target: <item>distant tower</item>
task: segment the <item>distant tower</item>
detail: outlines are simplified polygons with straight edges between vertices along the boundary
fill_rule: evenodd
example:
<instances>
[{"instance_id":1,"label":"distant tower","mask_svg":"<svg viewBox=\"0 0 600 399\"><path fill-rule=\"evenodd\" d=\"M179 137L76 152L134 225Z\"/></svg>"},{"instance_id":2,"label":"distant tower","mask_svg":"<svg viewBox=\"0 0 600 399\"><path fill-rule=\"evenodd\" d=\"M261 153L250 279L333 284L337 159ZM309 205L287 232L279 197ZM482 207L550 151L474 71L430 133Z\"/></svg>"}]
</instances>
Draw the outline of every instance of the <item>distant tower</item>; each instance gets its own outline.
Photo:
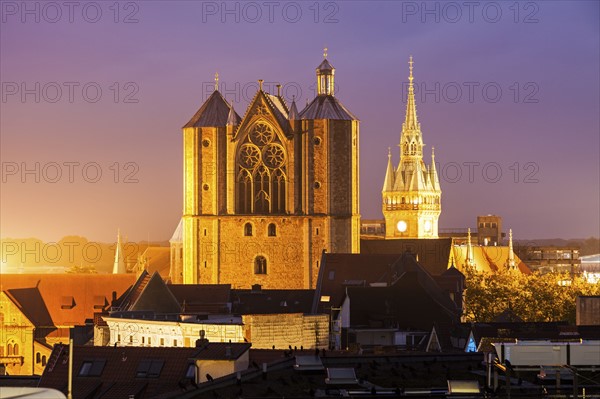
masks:
<instances>
[{"instance_id":1,"label":"distant tower","mask_svg":"<svg viewBox=\"0 0 600 399\"><path fill-rule=\"evenodd\" d=\"M122 274L127 273L127 268L125 262L121 241L120 231L118 230L114 264L113 267L113 274Z\"/></svg>"},{"instance_id":2,"label":"distant tower","mask_svg":"<svg viewBox=\"0 0 600 399\"><path fill-rule=\"evenodd\" d=\"M409 63L409 83L406 113L400 140L400 162L396 170L393 169L390 151L388 151L388 163L382 193L382 208L386 224L386 238L438 238L438 221L441 211L441 191L435 165L435 155L432 147L431 166L427 167L423 160L423 143L420 125L417 118L413 81L413 63L411 55Z\"/></svg>"},{"instance_id":3,"label":"distant tower","mask_svg":"<svg viewBox=\"0 0 600 399\"><path fill-rule=\"evenodd\" d=\"M506 263L506 267L510 270L512 270L516 269L516 263L514 258L513 245L512 233L512 229L509 229L509 251L508 258Z\"/></svg>"},{"instance_id":4,"label":"distant tower","mask_svg":"<svg viewBox=\"0 0 600 399\"><path fill-rule=\"evenodd\" d=\"M466 257L465 266L469 267L473 267L474 265L473 254L473 250L471 238L471 230L472 229L468 228L467 245L467 252Z\"/></svg>"}]
</instances>

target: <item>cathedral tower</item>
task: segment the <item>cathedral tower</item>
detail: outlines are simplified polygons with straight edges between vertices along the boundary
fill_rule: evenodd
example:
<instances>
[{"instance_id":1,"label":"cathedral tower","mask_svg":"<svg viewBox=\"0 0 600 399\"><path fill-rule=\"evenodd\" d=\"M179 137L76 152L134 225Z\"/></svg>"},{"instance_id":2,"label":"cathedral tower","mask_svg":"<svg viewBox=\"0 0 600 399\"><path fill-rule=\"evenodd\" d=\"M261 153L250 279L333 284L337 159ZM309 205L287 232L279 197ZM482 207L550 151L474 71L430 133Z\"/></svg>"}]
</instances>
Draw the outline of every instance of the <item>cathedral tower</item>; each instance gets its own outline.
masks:
<instances>
[{"instance_id":1,"label":"cathedral tower","mask_svg":"<svg viewBox=\"0 0 600 399\"><path fill-rule=\"evenodd\" d=\"M382 208L386 224L386 238L438 238L438 219L441 212L441 191L435 165L435 155L432 147L431 166L427 167L423 160L423 142L420 124L417 117L413 81L413 63L411 55L409 63L409 81L406 113L399 144L400 150L400 161L398 167L394 170L391 157L391 151L388 151L388 163L382 193Z\"/></svg>"},{"instance_id":2,"label":"cathedral tower","mask_svg":"<svg viewBox=\"0 0 600 399\"><path fill-rule=\"evenodd\" d=\"M218 79L213 93L184 127L184 209L182 221L183 260L181 266L172 265L171 278L174 283L205 284L223 283L244 289L258 283L267 288L315 288L321 252L359 252L360 216L358 206L358 120L334 96L334 69L326 57L316 69L318 94L300 113L294 100L289 106L278 89L275 95L263 90L262 80L243 117L239 116L218 90Z\"/></svg>"}]
</instances>

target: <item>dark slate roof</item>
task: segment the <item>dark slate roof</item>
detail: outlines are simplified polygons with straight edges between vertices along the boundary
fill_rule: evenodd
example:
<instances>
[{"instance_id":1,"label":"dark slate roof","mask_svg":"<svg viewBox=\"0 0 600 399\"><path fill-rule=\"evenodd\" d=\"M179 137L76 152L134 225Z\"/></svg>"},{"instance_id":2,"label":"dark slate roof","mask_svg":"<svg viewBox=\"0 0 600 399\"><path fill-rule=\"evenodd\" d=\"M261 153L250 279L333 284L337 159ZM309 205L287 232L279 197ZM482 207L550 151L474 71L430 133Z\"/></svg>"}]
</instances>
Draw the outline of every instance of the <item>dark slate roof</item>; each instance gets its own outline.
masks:
<instances>
[{"instance_id":1,"label":"dark slate roof","mask_svg":"<svg viewBox=\"0 0 600 399\"><path fill-rule=\"evenodd\" d=\"M334 70L334 68L327 59L324 59L321 64L317 67L317 71L330 71Z\"/></svg>"},{"instance_id":2,"label":"dark slate roof","mask_svg":"<svg viewBox=\"0 0 600 399\"><path fill-rule=\"evenodd\" d=\"M367 285L371 283L383 282L387 283L391 283L391 266L399 259L400 255L396 254L338 254L324 253L322 259L318 277L312 310L313 313L329 313L331 307L339 307L344 299L345 291L345 287L351 284ZM321 302L321 296L329 296L329 302Z\"/></svg>"},{"instance_id":3,"label":"dark slate roof","mask_svg":"<svg viewBox=\"0 0 600 399\"><path fill-rule=\"evenodd\" d=\"M251 345L246 343L210 343L204 348L123 347L89 346L74 346L73 351L74 397L78 398L93 397L128 397L128 395L143 392L143 397L150 397L169 392L180 391L179 383L185 376L188 366L194 359L207 360L232 360L237 359L249 350ZM68 345L55 345L40 381L39 387L54 388L66 393L68 370L68 361L64 361L68 355ZM140 363L145 360L157 360L163 362L159 376L155 378L147 378L137 377L137 371ZM79 372L84 361L95 361L105 361L99 376L78 377ZM226 356L227 346L231 351L231 356Z\"/></svg>"},{"instance_id":4,"label":"dark slate roof","mask_svg":"<svg viewBox=\"0 0 600 399\"><path fill-rule=\"evenodd\" d=\"M230 284L203 284L199 285L179 284L172 284L167 286L182 308L182 313L200 313L217 314L230 313L229 305L231 301L230 296L231 288Z\"/></svg>"},{"instance_id":5,"label":"dark slate roof","mask_svg":"<svg viewBox=\"0 0 600 399\"><path fill-rule=\"evenodd\" d=\"M361 254L401 254L407 251L417 255L419 264L427 270L430 274L435 276L440 275L448 269L452 246L452 238L439 238L437 239L361 239L360 248Z\"/></svg>"},{"instance_id":6,"label":"dark slate roof","mask_svg":"<svg viewBox=\"0 0 600 399\"><path fill-rule=\"evenodd\" d=\"M297 290L257 289L251 290L237 289L232 291L233 313L242 315L249 314L266 314L289 313L302 313L306 314L311 313L312 304L315 291L310 289L302 290Z\"/></svg>"},{"instance_id":7,"label":"dark slate roof","mask_svg":"<svg viewBox=\"0 0 600 399\"><path fill-rule=\"evenodd\" d=\"M30 288L15 289L5 290L8 296L22 312L33 324L36 327L49 327L54 325L52 319L44 301L37 286L36 287Z\"/></svg>"},{"instance_id":8,"label":"dark slate roof","mask_svg":"<svg viewBox=\"0 0 600 399\"><path fill-rule=\"evenodd\" d=\"M231 106L226 101L218 90L215 90L184 127L184 128L195 127L222 127L226 126L229 116ZM242 119L235 113L238 121Z\"/></svg>"},{"instance_id":9,"label":"dark slate roof","mask_svg":"<svg viewBox=\"0 0 600 399\"><path fill-rule=\"evenodd\" d=\"M300 112L299 117L304 120L307 119L311 120L318 119L341 120L358 120L358 118L354 115L345 107L341 103L338 99L333 96L327 95L318 95Z\"/></svg>"},{"instance_id":10,"label":"dark slate roof","mask_svg":"<svg viewBox=\"0 0 600 399\"><path fill-rule=\"evenodd\" d=\"M435 323L450 323L459 319L456 308L449 298L442 293L440 289L425 271L411 270L403 273L391 286L383 287L347 287L347 294L350 299L350 327L363 327L386 328L397 326L405 328L430 330Z\"/></svg>"},{"instance_id":11,"label":"dark slate roof","mask_svg":"<svg viewBox=\"0 0 600 399\"><path fill-rule=\"evenodd\" d=\"M159 313L179 313L181 310L179 304L160 276L156 271L151 275L144 270L136 282L113 306L117 312L142 311L151 311Z\"/></svg>"}]
</instances>

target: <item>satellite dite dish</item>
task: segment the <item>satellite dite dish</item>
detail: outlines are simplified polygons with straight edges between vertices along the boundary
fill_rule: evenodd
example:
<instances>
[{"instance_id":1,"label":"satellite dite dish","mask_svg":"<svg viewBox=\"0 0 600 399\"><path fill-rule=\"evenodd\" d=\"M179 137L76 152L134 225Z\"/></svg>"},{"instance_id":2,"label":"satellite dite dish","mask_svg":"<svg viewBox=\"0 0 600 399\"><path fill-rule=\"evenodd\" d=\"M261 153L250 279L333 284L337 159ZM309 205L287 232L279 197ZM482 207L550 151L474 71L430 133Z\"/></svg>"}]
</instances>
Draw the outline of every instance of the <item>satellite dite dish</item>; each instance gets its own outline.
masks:
<instances>
[{"instance_id":1,"label":"satellite dite dish","mask_svg":"<svg viewBox=\"0 0 600 399\"><path fill-rule=\"evenodd\" d=\"M7 399L20 398L27 399L66 399L66 396L61 392L57 390L49 388L41 388L19 387L3 387L0 391L2 399Z\"/></svg>"}]
</instances>

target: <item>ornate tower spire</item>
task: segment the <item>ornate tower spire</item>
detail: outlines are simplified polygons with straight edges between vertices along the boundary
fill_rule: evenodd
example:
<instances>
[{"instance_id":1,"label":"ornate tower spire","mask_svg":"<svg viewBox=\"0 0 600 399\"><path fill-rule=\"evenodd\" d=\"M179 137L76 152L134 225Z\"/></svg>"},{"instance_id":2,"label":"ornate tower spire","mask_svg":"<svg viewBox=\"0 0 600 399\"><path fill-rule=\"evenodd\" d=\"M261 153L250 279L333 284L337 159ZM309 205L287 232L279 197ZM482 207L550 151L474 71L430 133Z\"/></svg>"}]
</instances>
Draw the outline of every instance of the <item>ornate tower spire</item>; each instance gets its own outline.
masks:
<instances>
[{"instance_id":1,"label":"ornate tower spire","mask_svg":"<svg viewBox=\"0 0 600 399\"><path fill-rule=\"evenodd\" d=\"M417 117L416 107L414 93L414 89L413 64L414 64L412 56L410 56L409 61L409 82L407 104L405 120L404 124L404 128L408 130L419 130L420 128Z\"/></svg>"},{"instance_id":2,"label":"ornate tower spire","mask_svg":"<svg viewBox=\"0 0 600 399\"><path fill-rule=\"evenodd\" d=\"M327 59L328 49L324 47L324 51L323 53L324 59L320 65L316 68L317 80L317 95L334 95L334 80L335 68L331 65Z\"/></svg>"},{"instance_id":3,"label":"ornate tower spire","mask_svg":"<svg viewBox=\"0 0 600 399\"><path fill-rule=\"evenodd\" d=\"M215 83L215 91L218 91L219 89L219 76L218 72L216 72L214 77Z\"/></svg>"}]
</instances>

